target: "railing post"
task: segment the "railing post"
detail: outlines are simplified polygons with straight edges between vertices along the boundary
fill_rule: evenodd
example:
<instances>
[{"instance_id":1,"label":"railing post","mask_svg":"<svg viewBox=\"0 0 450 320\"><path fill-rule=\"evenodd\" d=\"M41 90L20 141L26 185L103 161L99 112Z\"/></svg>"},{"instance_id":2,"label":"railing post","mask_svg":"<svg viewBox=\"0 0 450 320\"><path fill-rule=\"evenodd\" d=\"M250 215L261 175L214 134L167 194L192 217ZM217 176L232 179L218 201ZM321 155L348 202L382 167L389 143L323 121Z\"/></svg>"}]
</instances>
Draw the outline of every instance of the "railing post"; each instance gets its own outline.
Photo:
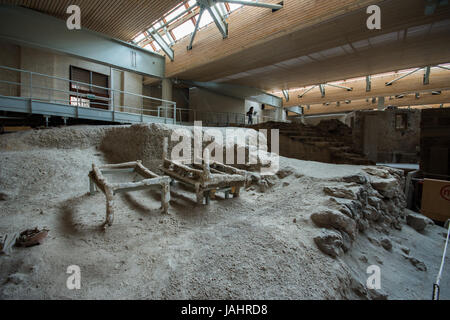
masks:
<instances>
[{"instance_id":1,"label":"railing post","mask_svg":"<svg viewBox=\"0 0 450 320\"><path fill-rule=\"evenodd\" d=\"M30 71L30 99L32 99L32 89L33 85L32 78L32 74Z\"/></svg>"},{"instance_id":2,"label":"railing post","mask_svg":"<svg viewBox=\"0 0 450 320\"><path fill-rule=\"evenodd\" d=\"M110 91L110 102L111 104L110 109L114 111L114 92L111 88Z\"/></svg>"},{"instance_id":3,"label":"railing post","mask_svg":"<svg viewBox=\"0 0 450 320\"><path fill-rule=\"evenodd\" d=\"M176 103L174 103L174 123L176 126L176 111L177 107L176 109Z\"/></svg>"}]
</instances>

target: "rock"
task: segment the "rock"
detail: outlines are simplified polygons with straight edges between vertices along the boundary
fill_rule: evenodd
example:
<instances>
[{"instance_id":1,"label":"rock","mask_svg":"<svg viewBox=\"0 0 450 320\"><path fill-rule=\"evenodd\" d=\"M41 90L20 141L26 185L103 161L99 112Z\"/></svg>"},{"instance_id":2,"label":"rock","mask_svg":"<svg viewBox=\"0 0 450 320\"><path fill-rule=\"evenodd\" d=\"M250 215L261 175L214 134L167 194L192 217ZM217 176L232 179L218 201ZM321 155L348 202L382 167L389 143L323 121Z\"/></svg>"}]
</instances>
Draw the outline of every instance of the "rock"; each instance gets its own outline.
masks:
<instances>
[{"instance_id":1,"label":"rock","mask_svg":"<svg viewBox=\"0 0 450 320\"><path fill-rule=\"evenodd\" d=\"M353 213L349 210L347 206L341 206L339 209L340 212L353 219L354 217Z\"/></svg>"},{"instance_id":2,"label":"rock","mask_svg":"<svg viewBox=\"0 0 450 320\"><path fill-rule=\"evenodd\" d=\"M383 261L380 257L376 256L374 257L376 262L381 265L383 264Z\"/></svg>"},{"instance_id":3,"label":"rock","mask_svg":"<svg viewBox=\"0 0 450 320\"><path fill-rule=\"evenodd\" d=\"M362 174L355 174L357 175L352 175L344 177L341 179L345 182L350 183L364 184L367 182L367 178Z\"/></svg>"},{"instance_id":4,"label":"rock","mask_svg":"<svg viewBox=\"0 0 450 320\"><path fill-rule=\"evenodd\" d=\"M367 191L365 191L362 187L357 194L357 199L358 197L359 202L365 206L368 204L368 195Z\"/></svg>"},{"instance_id":5,"label":"rock","mask_svg":"<svg viewBox=\"0 0 450 320\"><path fill-rule=\"evenodd\" d=\"M399 192L401 190L399 185L396 179L395 178L391 178L385 179L374 178L371 182L372 187L385 197L389 199L391 199L395 197Z\"/></svg>"},{"instance_id":6,"label":"rock","mask_svg":"<svg viewBox=\"0 0 450 320\"><path fill-rule=\"evenodd\" d=\"M402 230L402 226L400 221L398 220L394 220L391 224L393 228L400 231Z\"/></svg>"},{"instance_id":7,"label":"rock","mask_svg":"<svg viewBox=\"0 0 450 320\"><path fill-rule=\"evenodd\" d=\"M388 299L388 295L384 292L380 290L376 290L370 289L368 291L369 296L371 300L386 300Z\"/></svg>"},{"instance_id":8,"label":"rock","mask_svg":"<svg viewBox=\"0 0 450 320\"><path fill-rule=\"evenodd\" d=\"M350 218L338 211L330 210L326 210L326 211L314 213L311 216L312 221L319 227L330 228L334 228L340 231L346 232L351 238L351 239L355 239L356 233L356 224L354 220Z\"/></svg>"},{"instance_id":9,"label":"rock","mask_svg":"<svg viewBox=\"0 0 450 320\"><path fill-rule=\"evenodd\" d=\"M424 230L428 224L434 224L432 220L420 214L410 212L406 217L406 220L407 224L417 231L419 232Z\"/></svg>"},{"instance_id":10,"label":"rock","mask_svg":"<svg viewBox=\"0 0 450 320\"><path fill-rule=\"evenodd\" d=\"M367 295L368 293L366 287L359 281L353 278L352 277L350 284L350 286L352 290L355 294L361 298L368 298Z\"/></svg>"},{"instance_id":11,"label":"rock","mask_svg":"<svg viewBox=\"0 0 450 320\"><path fill-rule=\"evenodd\" d=\"M287 167L287 168L280 169L276 174L277 175L279 179L283 179L293 174L294 170L291 168Z\"/></svg>"},{"instance_id":12,"label":"rock","mask_svg":"<svg viewBox=\"0 0 450 320\"><path fill-rule=\"evenodd\" d=\"M11 275L8 277L8 282L10 282L17 285L22 283L26 281L27 279L27 275L25 274L20 273L16 273Z\"/></svg>"},{"instance_id":13,"label":"rock","mask_svg":"<svg viewBox=\"0 0 450 320\"><path fill-rule=\"evenodd\" d=\"M369 205L368 205L364 211L363 210L364 217L370 221L374 221L375 222L379 220L381 216L380 212L375 208Z\"/></svg>"},{"instance_id":14,"label":"rock","mask_svg":"<svg viewBox=\"0 0 450 320\"><path fill-rule=\"evenodd\" d=\"M353 190L348 188L336 187L324 187L323 190L326 194L334 197L347 199L356 200L357 200L357 196Z\"/></svg>"},{"instance_id":15,"label":"rock","mask_svg":"<svg viewBox=\"0 0 450 320\"><path fill-rule=\"evenodd\" d=\"M314 241L320 250L324 253L334 258L340 255L342 252L343 239L341 234L333 230L322 229L321 235L314 237Z\"/></svg>"},{"instance_id":16,"label":"rock","mask_svg":"<svg viewBox=\"0 0 450 320\"><path fill-rule=\"evenodd\" d=\"M348 207L348 208L352 213L355 218L360 216L362 213L363 209L361 203L357 201L350 201L350 202L345 205Z\"/></svg>"},{"instance_id":17,"label":"rock","mask_svg":"<svg viewBox=\"0 0 450 320\"><path fill-rule=\"evenodd\" d=\"M344 252L348 252L351 248L352 244L352 240L349 235L345 232L340 232L342 237L342 248Z\"/></svg>"},{"instance_id":18,"label":"rock","mask_svg":"<svg viewBox=\"0 0 450 320\"><path fill-rule=\"evenodd\" d=\"M373 176L376 176L382 178L387 178L389 177L389 173L386 171L382 169L373 167L366 167L368 168L363 168L364 171Z\"/></svg>"},{"instance_id":19,"label":"rock","mask_svg":"<svg viewBox=\"0 0 450 320\"><path fill-rule=\"evenodd\" d=\"M363 232L369 228L369 224L367 220L363 219L359 219L358 221L357 219L357 225L358 231Z\"/></svg>"},{"instance_id":20,"label":"rock","mask_svg":"<svg viewBox=\"0 0 450 320\"><path fill-rule=\"evenodd\" d=\"M10 194L9 194L5 192L0 192L0 201L6 201L11 199L11 198Z\"/></svg>"},{"instance_id":21,"label":"rock","mask_svg":"<svg viewBox=\"0 0 450 320\"><path fill-rule=\"evenodd\" d=\"M380 242L381 245L385 250L390 251L392 250L392 244L391 240L386 237L383 237Z\"/></svg>"},{"instance_id":22,"label":"rock","mask_svg":"<svg viewBox=\"0 0 450 320\"><path fill-rule=\"evenodd\" d=\"M371 197L368 197L368 204L376 208L376 209L380 209L380 207L382 200L377 197L373 196L369 196Z\"/></svg>"},{"instance_id":23,"label":"rock","mask_svg":"<svg viewBox=\"0 0 450 320\"><path fill-rule=\"evenodd\" d=\"M344 199L340 198L330 197L329 200L332 205L337 205L338 210L347 216L351 218L355 218L355 216L351 209L350 210L352 200Z\"/></svg>"},{"instance_id":24,"label":"rock","mask_svg":"<svg viewBox=\"0 0 450 320\"><path fill-rule=\"evenodd\" d=\"M291 184L287 182L283 182L282 186L285 187L289 186Z\"/></svg>"},{"instance_id":25,"label":"rock","mask_svg":"<svg viewBox=\"0 0 450 320\"><path fill-rule=\"evenodd\" d=\"M369 236L367 237L369 241L370 242L375 245L378 246L380 246L380 242L376 239Z\"/></svg>"},{"instance_id":26,"label":"rock","mask_svg":"<svg viewBox=\"0 0 450 320\"><path fill-rule=\"evenodd\" d=\"M409 255L410 251L410 249L408 247L402 246L400 248L402 252L403 252L407 255Z\"/></svg>"},{"instance_id":27,"label":"rock","mask_svg":"<svg viewBox=\"0 0 450 320\"><path fill-rule=\"evenodd\" d=\"M425 264L421 261L413 257L409 256L403 256L408 260L409 260L411 264L415 267L416 267L417 270L422 271L427 271L427 268Z\"/></svg>"}]
</instances>

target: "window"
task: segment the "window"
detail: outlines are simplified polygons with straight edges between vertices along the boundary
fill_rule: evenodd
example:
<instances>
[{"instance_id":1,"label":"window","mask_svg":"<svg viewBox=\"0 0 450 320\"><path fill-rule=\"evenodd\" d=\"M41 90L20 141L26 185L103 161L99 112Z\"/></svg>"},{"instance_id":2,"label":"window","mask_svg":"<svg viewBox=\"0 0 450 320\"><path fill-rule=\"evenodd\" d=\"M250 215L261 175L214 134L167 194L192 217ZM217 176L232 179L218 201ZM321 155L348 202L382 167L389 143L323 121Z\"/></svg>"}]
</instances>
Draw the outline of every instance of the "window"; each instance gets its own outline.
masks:
<instances>
[{"instance_id":1,"label":"window","mask_svg":"<svg viewBox=\"0 0 450 320\"><path fill-rule=\"evenodd\" d=\"M200 21L199 28L201 28L207 25L212 22L213 22L213 20L209 12L210 11L205 10L202 16ZM198 22L198 14L196 17L196 18Z\"/></svg>"},{"instance_id":2,"label":"window","mask_svg":"<svg viewBox=\"0 0 450 320\"><path fill-rule=\"evenodd\" d=\"M70 89L74 94L70 96L70 104L76 106L97 108L104 109L109 109L109 76L72 66L70 66Z\"/></svg>"},{"instance_id":3,"label":"window","mask_svg":"<svg viewBox=\"0 0 450 320\"><path fill-rule=\"evenodd\" d=\"M395 119L395 129L398 130L406 130L407 128L407 114L396 114Z\"/></svg>"},{"instance_id":4,"label":"window","mask_svg":"<svg viewBox=\"0 0 450 320\"><path fill-rule=\"evenodd\" d=\"M230 8L230 12L232 12L242 7L242 4L234 4L230 3L229 6Z\"/></svg>"},{"instance_id":5,"label":"window","mask_svg":"<svg viewBox=\"0 0 450 320\"><path fill-rule=\"evenodd\" d=\"M145 37L144 33L139 34L137 37L136 36L133 40L134 43L138 43L145 39Z\"/></svg>"},{"instance_id":6,"label":"window","mask_svg":"<svg viewBox=\"0 0 450 320\"><path fill-rule=\"evenodd\" d=\"M192 33L193 32L195 27L192 21L190 20L173 29L172 31L176 39L177 40L178 40Z\"/></svg>"}]
</instances>

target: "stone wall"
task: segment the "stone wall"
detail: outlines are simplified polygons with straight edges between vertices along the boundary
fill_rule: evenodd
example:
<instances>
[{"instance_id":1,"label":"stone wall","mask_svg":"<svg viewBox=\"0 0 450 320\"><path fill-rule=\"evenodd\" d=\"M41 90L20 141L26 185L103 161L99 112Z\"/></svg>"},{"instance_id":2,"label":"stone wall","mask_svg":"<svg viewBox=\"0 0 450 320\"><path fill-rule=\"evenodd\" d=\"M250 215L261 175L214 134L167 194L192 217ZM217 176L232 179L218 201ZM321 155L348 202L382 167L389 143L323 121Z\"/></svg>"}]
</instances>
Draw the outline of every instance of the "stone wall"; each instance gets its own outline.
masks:
<instances>
[{"instance_id":1,"label":"stone wall","mask_svg":"<svg viewBox=\"0 0 450 320\"><path fill-rule=\"evenodd\" d=\"M380 163L416 163L420 160L418 154L419 148L421 111L417 110L397 109L398 110L374 111L359 111L349 114L346 119L346 124L352 127L353 133L354 144L358 151L366 155L370 160ZM396 126L400 120L405 121L405 128L399 128Z\"/></svg>"},{"instance_id":2,"label":"stone wall","mask_svg":"<svg viewBox=\"0 0 450 320\"><path fill-rule=\"evenodd\" d=\"M420 143L421 147L421 152L420 167L423 172L434 174L448 176L450 175L450 108L444 108L442 109L434 109L422 110L421 131Z\"/></svg>"}]
</instances>

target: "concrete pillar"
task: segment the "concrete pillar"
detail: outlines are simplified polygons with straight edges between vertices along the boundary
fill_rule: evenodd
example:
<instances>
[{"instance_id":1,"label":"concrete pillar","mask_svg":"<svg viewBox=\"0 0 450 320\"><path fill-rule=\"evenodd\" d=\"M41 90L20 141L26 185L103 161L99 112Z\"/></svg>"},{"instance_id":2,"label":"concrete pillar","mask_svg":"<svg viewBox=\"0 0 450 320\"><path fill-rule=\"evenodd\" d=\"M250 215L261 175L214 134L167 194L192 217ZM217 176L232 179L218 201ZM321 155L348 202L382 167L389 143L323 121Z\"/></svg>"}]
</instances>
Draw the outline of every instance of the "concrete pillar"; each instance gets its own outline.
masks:
<instances>
[{"instance_id":1,"label":"concrete pillar","mask_svg":"<svg viewBox=\"0 0 450 320\"><path fill-rule=\"evenodd\" d=\"M378 97L378 110L383 110L385 106L385 97Z\"/></svg>"},{"instance_id":2,"label":"concrete pillar","mask_svg":"<svg viewBox=\"0 0 450 320\"><path fill-rule=\"evenodd\" d=\"M172 101L172 92L173 86L172 88L172 83L171 79L167 78L164 78L162 81L162 99L165 100ZM170 104L164 103L162 104L165 109L163 110L163 114L165 118L170 117L170 113L168 112L168 108L170 108L173 106Z\"/></svg>"},{"instance_id":3,"label":"concrete pillar","mask_svg":"<svg viewBox=\"0 0 450 320\"><path fill-rule=\"evenodd\" d=\"M285 115L284 108L275 108L275 121L281 121L285 120Z\"/></svg>"}]
</instances>

